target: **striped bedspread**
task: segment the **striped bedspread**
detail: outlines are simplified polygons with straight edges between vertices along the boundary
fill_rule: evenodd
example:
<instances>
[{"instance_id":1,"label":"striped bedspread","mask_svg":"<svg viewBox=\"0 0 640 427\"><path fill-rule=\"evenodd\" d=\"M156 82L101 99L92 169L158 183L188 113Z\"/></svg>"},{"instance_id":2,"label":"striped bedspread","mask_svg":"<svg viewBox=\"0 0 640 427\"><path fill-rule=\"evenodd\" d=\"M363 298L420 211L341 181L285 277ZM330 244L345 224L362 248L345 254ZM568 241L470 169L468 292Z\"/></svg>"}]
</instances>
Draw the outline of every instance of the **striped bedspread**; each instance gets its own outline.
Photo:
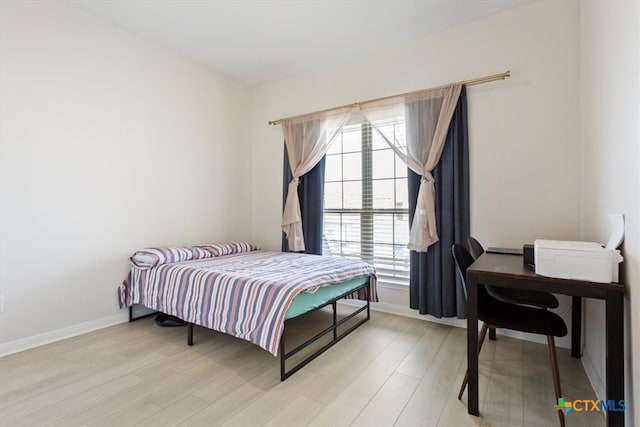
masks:
<instances>
[{"instance_id":1,"label":"striped bedspread","mask_svg":"<svg viewBox=\"0 0 640 427\"><path fill-rule=\"evenodd\" d=\"M133 266L126 280L119 288L120 306L138 304L178 317L186 321L238 337L258 345L276 356L280 338L283 331L285 314L294 297L302 292L365 275L371 276L369 296L371 301L377 301L375 281L375 270L367 263L342 258L280 252L254 251L233 255L158 265L152 268L141 268Z\"/></svg>"}]
</instances>

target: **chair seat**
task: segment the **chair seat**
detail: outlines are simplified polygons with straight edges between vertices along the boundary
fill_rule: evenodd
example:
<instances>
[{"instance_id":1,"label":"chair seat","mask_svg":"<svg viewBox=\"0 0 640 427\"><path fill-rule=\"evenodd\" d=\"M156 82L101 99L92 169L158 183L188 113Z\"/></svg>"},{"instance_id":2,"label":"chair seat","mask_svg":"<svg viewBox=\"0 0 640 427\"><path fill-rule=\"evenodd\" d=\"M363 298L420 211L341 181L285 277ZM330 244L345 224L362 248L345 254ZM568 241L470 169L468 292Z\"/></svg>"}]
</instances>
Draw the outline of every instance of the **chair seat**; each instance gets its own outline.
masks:
<instances>
[{"instance_id":1,"label":"chair seat","mask_svg":"<svg viewBox=\"0 0 640 427\"><path fill-rule=\"evenodd\" d=\"M559 305L558 299L552 294L547 292L510 288L505 288L497 286L487 286L487 290L491 296L503 302L508 303L521 304L539 307L542 308L557 308Z\"/></svg>"},{"instance_id":2,"label":"chair seat","mask_svg":"<svg viewBox=\"0 0 640 427\"><path fill-rule=\"evenodd\" d=\"M549 336L562 337L567 335L567 328L563 319L556 314L546 310L524 306L506 303L489 298L482 298L478 305L478 318L491 326L544 335Z\"/></svg>"}]
</instances>

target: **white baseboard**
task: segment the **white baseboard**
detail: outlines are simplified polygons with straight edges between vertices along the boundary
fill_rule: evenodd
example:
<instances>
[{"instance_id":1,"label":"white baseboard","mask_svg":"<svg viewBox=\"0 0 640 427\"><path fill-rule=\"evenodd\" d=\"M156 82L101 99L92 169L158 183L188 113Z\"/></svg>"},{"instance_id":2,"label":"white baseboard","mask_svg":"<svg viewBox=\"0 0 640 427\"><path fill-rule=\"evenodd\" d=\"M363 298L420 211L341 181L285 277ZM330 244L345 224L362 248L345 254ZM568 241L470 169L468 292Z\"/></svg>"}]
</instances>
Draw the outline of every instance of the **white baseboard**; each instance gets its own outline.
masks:
<instances>
[{"instance_id":1,"label":"white baseboard","mask_svg":"<svg viewBox=\"0 0 640 427\"><path fill-rule=\"evenodd\" d=\"M423 315L418 313L418 311L405 306L381 302L371 303L371 310L404 316L447 325L459 327L466 327L466 321L461 319L451 318L437 318L430 315Z\"/></svg>"},{"instance_id":2,"label":"white baseboard","mask_svg":"<svg viewBox=\"0 0 640 427\"><path fill-rule=\"evenodd\" d=\"M371 303L371 309L377 311L409 317L456 327L466 328L466 320L454 318L439 318L429 315L421 315L416 310L403 306L381 302L376 303ZM547 345L546 337L541 336L534 334L529 334L504 329L506 330L500 330L500 334L506 336ZM571 348L570 337L569 336L555 340L558 347L569 349Z\"/></svg>"},{"instance_id":3,"label":"white baseboard","mask_svg":"<svg viewBox=\"0 0 640 427\"><path fill-rule=\"evenodd\" d=\"M0 357L16 353L58 341L101 329L128 321L128 311L115 315L71 326L9 342L0 344Z\"/></svg>"},{"instance_id":4,"label":"white baseboard","mask_svg":"<svg viewBox=\"0 0 640 427\"><path fill-rule=\"evenodd\" d=\"M606 389L604 383L597 370L589 354L585 350L581 358L582 364L584 368L588 379L596 395L596 400L606 400Z\"/></svg>"}]
</instances>

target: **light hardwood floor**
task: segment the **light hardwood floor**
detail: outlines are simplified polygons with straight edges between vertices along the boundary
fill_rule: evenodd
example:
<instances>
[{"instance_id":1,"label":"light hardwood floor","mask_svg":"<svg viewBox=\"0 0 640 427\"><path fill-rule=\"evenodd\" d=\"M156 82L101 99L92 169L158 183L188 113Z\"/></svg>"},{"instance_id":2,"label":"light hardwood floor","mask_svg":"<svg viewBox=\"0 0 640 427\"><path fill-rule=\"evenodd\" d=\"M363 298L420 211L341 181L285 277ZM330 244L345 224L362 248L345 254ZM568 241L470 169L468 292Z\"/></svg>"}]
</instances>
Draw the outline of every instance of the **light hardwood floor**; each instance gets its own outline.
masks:
<instances>
[{"instance_id":1,"label":"light hardwood floor","mask_svg":"<svg viewBox=\"0 0 640 427\"><path fill-rule=\"evenodd\" d=\"M463 329L372 311L372 319L310 364L284 382L279 381L279 361L265 351L244 341L201 328L195 328L195 346L186 346L186 328L160 328L150 318L105 329L24 352L0 358L0 421L1 425L66 426L86 425L109 426L143 425L228 426L301 426L305 425L410 426L558 425L547 346L499 336L497 342L486 342L480 357L480 417L467 416L466 395L458 402L457 395L466 367L466 335ZM570 357L568 350L558 349L563 391L566 399L596 399L580 362ZM327 321L327 313L317 313L292 325L286 333L290 343ZM566 416L567 426L604 425L604 418L600 413L572 412Z\"/></svg>"}]
</instances>

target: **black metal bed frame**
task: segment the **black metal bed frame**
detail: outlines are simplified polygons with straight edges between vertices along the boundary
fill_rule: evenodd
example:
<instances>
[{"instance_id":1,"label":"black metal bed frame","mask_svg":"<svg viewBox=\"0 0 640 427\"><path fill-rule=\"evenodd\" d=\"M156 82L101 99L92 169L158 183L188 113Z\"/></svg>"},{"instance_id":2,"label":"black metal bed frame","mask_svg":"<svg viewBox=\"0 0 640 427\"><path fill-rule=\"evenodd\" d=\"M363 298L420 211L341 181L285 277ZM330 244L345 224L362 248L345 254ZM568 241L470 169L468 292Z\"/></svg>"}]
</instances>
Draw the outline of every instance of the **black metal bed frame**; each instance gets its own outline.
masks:
<instances>
[{"instance_id":1,"label":"black metal bed frame","mask_svg":"<svg viewBox=\"0 0 640 427\"><path fill-rule=\"evenodd\" d=\"M285 320L285 326L281 337L279 346L280 368L280 378L282 382L316 358L364 323L370 319L369 281L358 287L328 301L324 304L290 319ZM288 352L285 349L285 334L287 322L301 317L322 309L331 304L333 311L333 324ZM360 290L365 289L366 305L358 308L348 315L338 321L337 318L337 301ZM305 358L287 372L285 365L286 360L293 356L330 332L333 332L332 340L318 349L313 353ZM357 315L366 310L366 317L360 320L339 335L337 328L352 319ZM187 342L189 346L193 346L193 323L188 323Z\"/></svg>"},{"instance_id":2,"label":"black metal bed frame","mask_svg":"<svg viewBox=\"0 0 640 427\"><path fill-rule=\"evenodd\" d=\"M290 319L285 320L285 326L281 337L279 346L280 368L280 378L282 382L308 364L353 331L370 319L369 282L366 283L354 289L344 293L328 301L324 304ZM288 352L285 349L285 334L287 322L301 317L317 311L326 307L331 304L333 311L333 320L331 325ZM338 321L337 318L337 301L362 289L365 291L366 305L358 308L357 309ZM332 340L318 349L310 355L305 358L288 371L286 369L286 360L293 356L326 335L331 332L333 333ZM338 335L338 327L344 324L366 309L366 316ZM161 313L157 311L142 315L143 316L133 317L133 306L129 306L129 322L131 322L152 316ZM188 346L193 346L193 323L188 323L187 334L187 342Z\"/></svg>"},{"instance_id":3,"label":"black metal bed frame","mask_svg":"<svg viewBox=\"0 0 640 427\"><path fill-rule=\"evenodd\" d=\"M141 316L135 317L133 317L133 305L129 306L129 322L131 322L143 319L160 313L161 312L155 311Z\"/></svg>"},{"instance_id":4,"label":"black metal bed frame","mask_svg":"<svg viewBox=\"0 0 640 427\"><path fill-rule=\"evenodd\" d=\"M285 335L284 330L281 338L279 347L280 359L280 373L281 381L285 380L313 360L323 353L357 328L370 319L369 282L368 282L352 291L343 294L335 298L323 305L286 321L285 322L285 330L288 321L321 309L331 304L333 311L333 324L288 352L285 351ZM361 289L365 289L366 304L343 318L337 322L337 301ZM333 333L332 340L301 361L288 371L285 370L285 361L300 351L327 334L332 331ZM365 310L366 310L366 317L360 320L339 335L337 328Z\"/></svg>"}]
</instances>

